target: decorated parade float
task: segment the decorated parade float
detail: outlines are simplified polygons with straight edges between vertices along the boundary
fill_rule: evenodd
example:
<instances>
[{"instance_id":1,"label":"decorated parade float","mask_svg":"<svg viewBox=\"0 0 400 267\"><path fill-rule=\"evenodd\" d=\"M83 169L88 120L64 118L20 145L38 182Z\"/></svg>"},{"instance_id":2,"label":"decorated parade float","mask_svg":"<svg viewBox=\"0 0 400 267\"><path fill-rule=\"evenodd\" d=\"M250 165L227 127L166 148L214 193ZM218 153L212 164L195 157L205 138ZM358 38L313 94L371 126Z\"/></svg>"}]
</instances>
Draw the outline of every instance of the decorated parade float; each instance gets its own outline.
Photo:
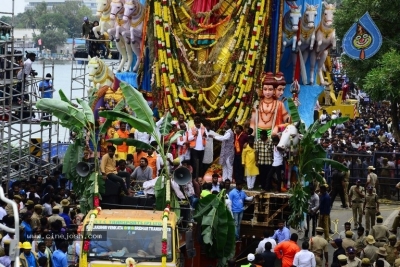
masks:
<instances>
[{"instance_id":1,"label":"decorated parade float","mask_svg":"<svg viewBox=\"0 0 400 267\"><path fill-rule=\"evenodd\" d=\"M166 151L182 133L178 130L165 143L160 136L169 135L172 127L171 122L183 117L191 128L194 115L200 115L204 122L211 123L216 131L220 131L227 120L251 129L258 140L260 131L265 130L271 135L281 134L279 148L288 152L285 183L278 186L289 193L278 194L255 191L246 191L255 198L245 209L240 233L245 236L261 236L265 227L274 227L277 219L287 219L293 228L299 227L307 207L308 192L304 188L306 184L324 181L320 173L325 163L344 171L344 166L326 158L326 153L322 146L314 143L335 123L343 123L348 117L333 120L322 126L313 120L315 103L322 92L333 88L329 72L331 64L329 50L337 48L333 23L336 4L314 0L292 1L252 0L226 1L206 0L156 0L144 2L133 0L97 0L100 22L99 31L115 41L121 56L118 72L113 73L102 59L90 58L87 68L92 85L89 102L82 100L76 106L61 93L61 100L39 100L37 107L58 117L61 124L75 133L75 140L65 155L64 172L74 183L74 190L83 197L81 204L89 210L84 229L85 237L100 224L106 227L120 225L129 237L134 227L148 225L161 232L159 241L161 245L154 258L122 246L115 254L97 255L90 252L90 240L83 239L81 266L107 266L119 262L128 266L149 266L158 261L163 266L185 266L207 266L206 257L202 257L197 236L190 236L195 228L202 237L201 251L218 261L218 266L225 266L226 261L235 258L234 235L234 222L224 203L225 189L219 195L211 195L201 199L193 217L187 203L178 197L172 187L173 181L182 187L188 182L186 172L171 173L166 164L155 184L155 199L152 203L158 211L152 215L139 209L149 205L141 202L140 187L133 197L106 194L113 187L98 174L99 158L107 152L109 144L134 146L139 149L150 149L151 145L131 138L129 134L119 132L119 122L127 122L136 131L147 133L158 144L156 149L166 163ZM337 100L334 108L342 110L344 116L355 117L354 104ZM222 171L216 158L205 178ZM122 213L116 209L121 202L137 208L134 213L126 209ZM81 164L83 151L92 154L93 162ZM127 156L117 151L119 160ZM90 166L83 173L79 166ZM102 211L100 204L103 208L107 205L108 211ZM193 247L198 248L196 257Z\"/></svg>"}]
</instances>

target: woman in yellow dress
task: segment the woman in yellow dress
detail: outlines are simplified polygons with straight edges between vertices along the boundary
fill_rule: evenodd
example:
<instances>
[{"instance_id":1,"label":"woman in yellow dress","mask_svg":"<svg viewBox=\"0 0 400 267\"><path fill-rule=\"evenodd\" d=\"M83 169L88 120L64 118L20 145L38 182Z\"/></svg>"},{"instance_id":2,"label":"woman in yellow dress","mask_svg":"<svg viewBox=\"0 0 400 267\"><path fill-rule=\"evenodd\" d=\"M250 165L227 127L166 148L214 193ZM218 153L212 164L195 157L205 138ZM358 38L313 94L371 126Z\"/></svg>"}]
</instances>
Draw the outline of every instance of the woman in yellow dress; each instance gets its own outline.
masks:
<instances>
[{"instance_id":1,"label":"woman in yellow dress","mask_svg":"<svg viewBox=\"0 0 400 267\"><path fill-rule=\"evenodd\" d=\"M257 130L257 137L262 130L266 130L268 132L269 136L277 134L279 129L278 125L285 124L289 119L289 115L282 101L278 100L276 96L277 92L281 95L281 92L284 87L285 82L283 76L280 76L278 80L271 72L263 74L262 83L262 87L260 99L259 103L255 105L252 115L250 123L250 127Z\"/></svg>"},{"instance_id":2,"label":"woman in yellow dress","mask_svg":"<svg viewBox=\"0 0 400 267\"><path fill-rule=\"evenodd\" d=\"M242 156L242 163L244 166L246 179L247 181L247 186L249 190L253 189L255 184L256 176L259 175L259 170L256 164L256 155L254 147L254 136L249 136L248 139L248 144L244 149L243 147Z\"/></svg>"}]
</instances>

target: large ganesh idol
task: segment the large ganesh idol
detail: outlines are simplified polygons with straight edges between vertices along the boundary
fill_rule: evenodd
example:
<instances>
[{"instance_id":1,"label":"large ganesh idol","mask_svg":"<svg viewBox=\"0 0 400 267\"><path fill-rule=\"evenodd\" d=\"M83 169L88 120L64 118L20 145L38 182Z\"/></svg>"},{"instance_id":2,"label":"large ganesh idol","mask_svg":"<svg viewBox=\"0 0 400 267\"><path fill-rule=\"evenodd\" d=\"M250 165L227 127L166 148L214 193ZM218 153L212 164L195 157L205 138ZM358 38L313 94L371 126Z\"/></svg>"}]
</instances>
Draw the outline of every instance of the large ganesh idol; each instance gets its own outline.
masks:
<instances>
[{"instance_id":1,"label":"large ganesh idol","mask_svg":"<svg viewBox=\"0 0 400 267\"><path fill-rule=\"evenodd\" d=\"M262 130L266 130L270 136L277 134L281 130L280 127L289 121L289 114L285 107L283 102L280 99L283 94L286 83L282 73L277 73L275 76L272 72L262 73L261 80L261 88L257 89L259 100L255 101L250 122L250 127L257 130L257 137Z\"/></svg>"}]
</instances>

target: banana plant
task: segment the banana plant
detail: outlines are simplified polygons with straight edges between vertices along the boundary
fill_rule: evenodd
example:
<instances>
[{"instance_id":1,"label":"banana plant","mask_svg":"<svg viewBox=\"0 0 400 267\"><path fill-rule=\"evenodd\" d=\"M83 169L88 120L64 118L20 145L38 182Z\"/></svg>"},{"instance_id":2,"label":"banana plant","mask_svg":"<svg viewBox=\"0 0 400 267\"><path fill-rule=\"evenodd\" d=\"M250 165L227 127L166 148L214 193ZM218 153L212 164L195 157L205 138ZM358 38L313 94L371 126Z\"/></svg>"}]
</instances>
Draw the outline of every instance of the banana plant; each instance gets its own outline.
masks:
<instances>
[{"instance_id":1,"label":"banana plant","mask_svg":"<svg viewBox=\"0 0 400 267\"><path fill-rule=\"evenodd\" d=\"M157 151L162 158L163 163L163 168L155 185L156 201L156 208L159 210L164 210L163 221L163 229L167 229L167 221L169 217L170 209L175 210L179 219L180 206L175 195L171 193L171 179L167 163L166 152L164 148L164 143L159 137L169 134L172 127L171 123L172 117L168 111L164 116L161 125L157 126L153 119L153 113L143 95L137 90L130 85L122 82L120 86L124 96L126 105L133 111L134 115L123 111L103 111L98 113L101 117L106 118L106 122L118 120L126 122L140 132L147 132L157 143ZM132 138L115 138L107 141L116 145L124 143L128 145L133 145L139 148L146 149L152 148L149 144ZM167 235L166 230L163 230L163 237L160 241L162 244L162 267L166 267L166 261ZM182 135L178 131L171 139L168 145L170 146L172 142ZM107 129L103 127L103 132Z\"/></svg>"},{"instance_id":2,"label":"banana plant","mask_svg":"<svg viewBox=\"0 0 400 267\"><path fill-rule=\"evenodd\" d=\"M73 103L67 98L62 90L59 90L60 99L40 99L36 104L36 108L46 113L49 113L58 118L58 121L42 121L41 124L46 125L57 123L68 129L74 134L73 143L68 148L64 157L63 166L63 172L73 185L73 189L77 195L82 197L81 207L84 212L94 208L94 200L96 197L101 198L101 193L104 193L104 183L97 171L91 173L89 177L80 177L76 171L76 166L82 154L88 138L94 147L95 170L99 170L99 164L97 150L97 140L95 128L95 121L93 112L87 102L83 100L77 99L77 104Z\"/></svg>"},{"instance_id":3,"label":"banana plant","mask_svg":"<svg viewBox=\"0 0 400 267\"><path fill-rule=\"evenodd\" d=\"M350 118L346 117L341 117L332 120L323 125L317 120L307 129L300 119L297 108L294 104L293 100L288 98L288 104L293 123L300 122L299 133L303 136L298 145L298 159L295 164L298 169L298 182L292 186L289 192L291 196L289 200L289 204L292 212L289 218L288 222L293 228L297 228L303 220L303 215L308 209L308 201L310 197L310 193L307 187L304 187L304 183L309 182L318 181L321 185L325 179L320 174L326 164L340 171L348 171L348 168L344 165L334 160L327 158L327 153L318 141L316 144L316 140L322 137L326 131L334 125L340 124L345 122Z\"/></svg>"},{"instance_id":4,"label":"banana plant","mask_svg":"<svg viewBox=\"0 0 400 267\"><path fill-rule=\"evenodd\" d=\"M211 194L201 199L200 200L196 208L196 212L193 218L201 228L201 233L207 256L211 258L218 258L217 267L221 267L226 266L227 261L233 258L235 251L235 222L231 213L226 207L225 200L226 192L224 188L218 195Z\"/></svg>"}]
</instances>

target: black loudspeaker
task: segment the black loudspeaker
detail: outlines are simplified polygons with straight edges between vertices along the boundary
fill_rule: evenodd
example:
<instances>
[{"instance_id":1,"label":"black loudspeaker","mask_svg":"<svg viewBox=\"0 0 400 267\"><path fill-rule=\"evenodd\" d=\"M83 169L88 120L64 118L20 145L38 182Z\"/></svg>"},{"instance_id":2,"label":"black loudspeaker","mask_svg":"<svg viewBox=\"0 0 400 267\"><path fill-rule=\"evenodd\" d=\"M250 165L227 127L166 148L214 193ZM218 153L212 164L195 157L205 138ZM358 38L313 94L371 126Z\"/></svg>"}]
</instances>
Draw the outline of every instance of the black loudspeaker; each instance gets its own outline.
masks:
<instances>
[{"instance_id":1,"label":"black loudspeaker","mask_svg":"<svg viewBox=\"0 0 400 267\"><path fill-rule=\"evenodd\" d=\"M178 167L174 172L174 176L173 174L174 180L175 182L180 185L184 185L191 181L192 177L192 176L188 168L184 167Z\"/></svg>"},{"instance_id":2,"label":"black loudspeaker","mask_svg":"<svg viewBox=\"0 0 400 267\"><path fill-rule=\"evenodd\" d=\"M185 236L186 245L186 249L187 257L190 258L194 258L196 255L196 251L194 247L193 237L193 233L190 229L189 231L186 231Z\"/></svg>"},{"instance_id":3,"label":"black loudspeaker","mask_svg":"<svg viewBox=\"0 0 400 267\"><path fill-rule=\"evenodd\" d=\"M78 175L82 177L87 177L94 169L94 163L80 162L76 165L76 170Z\"/></svg>"}]
</instances>

